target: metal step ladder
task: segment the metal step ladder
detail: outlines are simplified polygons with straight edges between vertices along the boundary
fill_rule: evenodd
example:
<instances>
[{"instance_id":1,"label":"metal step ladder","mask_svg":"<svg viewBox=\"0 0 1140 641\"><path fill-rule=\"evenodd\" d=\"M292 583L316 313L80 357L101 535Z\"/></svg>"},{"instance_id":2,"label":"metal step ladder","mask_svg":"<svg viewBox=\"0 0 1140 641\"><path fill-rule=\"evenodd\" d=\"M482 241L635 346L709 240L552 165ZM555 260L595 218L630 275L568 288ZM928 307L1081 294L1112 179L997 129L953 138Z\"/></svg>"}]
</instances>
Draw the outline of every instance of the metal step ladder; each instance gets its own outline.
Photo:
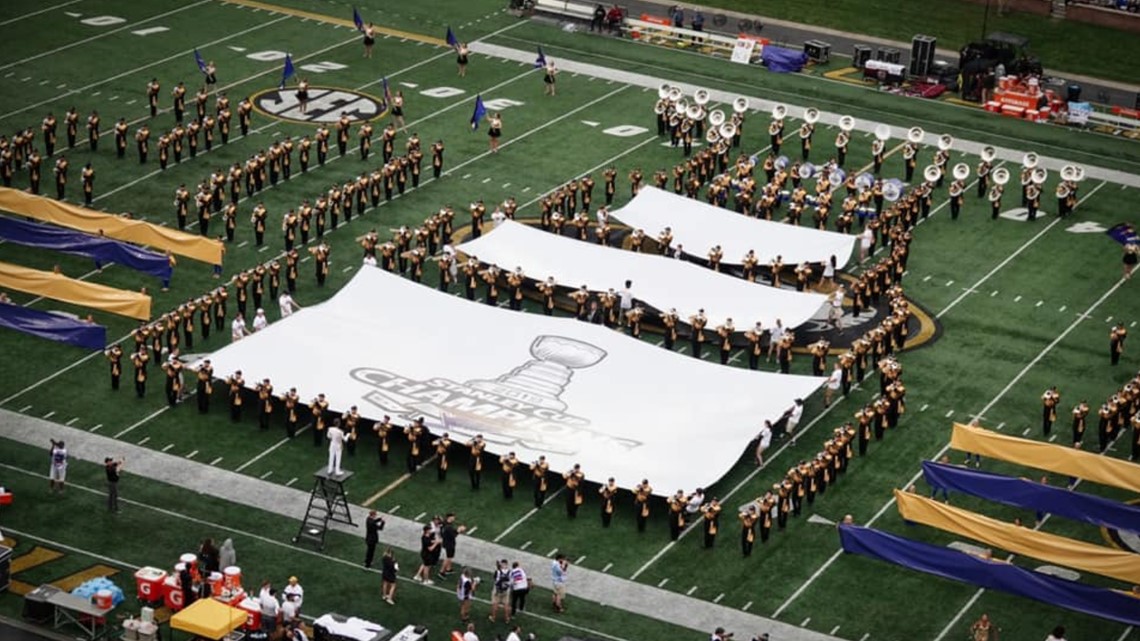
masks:
<instances>
[{"instance_id":1,"label":"metal step ladder","mask_svg":"<svg viewBox=\"0 0 1140 641\"><path fill-rule=\"evenodd\" d=\"M323 550L330 523L342 523L356 527L352 519L344 485L354 473L345 471L338 475L332 475L323 469L313 474L315 480L306 512L297 535L293 537L292 543L313 543L318 550Z\"/></svg>"}]
</instances>

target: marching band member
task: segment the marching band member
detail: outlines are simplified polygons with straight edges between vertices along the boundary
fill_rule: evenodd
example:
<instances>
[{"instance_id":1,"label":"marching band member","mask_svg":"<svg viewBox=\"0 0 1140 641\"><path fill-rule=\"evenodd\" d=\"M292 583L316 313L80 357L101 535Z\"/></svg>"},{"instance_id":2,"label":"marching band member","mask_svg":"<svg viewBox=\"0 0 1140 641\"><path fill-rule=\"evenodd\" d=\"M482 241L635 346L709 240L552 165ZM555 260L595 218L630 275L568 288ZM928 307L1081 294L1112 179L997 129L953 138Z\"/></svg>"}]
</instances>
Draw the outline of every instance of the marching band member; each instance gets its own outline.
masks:
<instances>
[{"instance_id":1,"label":"marching band member","mask_svg":"<svg viewBox=\"0 0 1140 641\"><path fill-rule=\"evenodd\" d=\"M995 183L989 190L988 199L991 206L991 219L996 221L1002 209L1001 201L1004 190L1004 185Z\"/></svg>"},{"instance_id":2,"label":"marching band member","mask_svg":"<svg viewBox=\"0 0 1140 641\"><path fill-rule=\"evenodd\" d=\"M717 498L713 497L706 505L702 506L700 510L704 524L704 548L709 549L714 546L716 537L718 530L719 515L722 509Z\"/></svg>"},{"instance_id":3,"label":"marching band member","mask_svg":"<svg viewBox=\"0 0 1140 641\"><path fill-rule=\"evenodd\" d=\"M905 176L904 181L908 183L912 183L914 172L917 162L918 145L908 139L904 144L903 149L903 156L905 163Z\"/></svg>"},{"instance_id":4,"label":"marching band member","mask_svg":"<svg viewBox=\"0 0 1140 641\"><path fill-rule=\"evenodd\" d=\"M872 143L871 148L871 152L873 159L873 172L876 176L880 174L884 158L885 144L883 141L876 138Z\"/></svg>"},{"instance_id":5,"label":"marching band member","mask_svg":"<svg viewBox=\"0 0 1140 641\"><path fill-rule=\"evenodd\" d=\"M540 455L538 459L529 466L532 473L534 485L534 504L536 509L542 509L548 489L548 476L549 466L544 455Z\"/></svg>"},{"instance_id":6,"label":"marching band member","mask_svg":"<svg viewBox=\"0 0 1140 641\"><path fill-rule=\"evenodd\" d=\"M807 161L809 158L812 145L812 138L814 134L814 124L806 122L800 126L799 134L801 141L802 160Z\"/></svg>"},{"instance_id":7,"label":"marching band member","mask_svg":"<svg viewBox=\"0 0 1140 641\"><path fill-rule=\"evenodd\" d=\"M679 316L675 308L671 308L668 312L664 313L660 317L664 330L664 336L663 345L665 349L672 351L678 336L678 332L677 325L679 320Z\"/></svg>"},{"instance_id":8,"label":"marching band member","mask_svg":"<svg viewBox=\"0 0 1140 641\"><path fill-rule=\"evenodd\" d=\"M649 515L649 502L652 495L652 488L647 479L643 479L642 482L636 485L634 491L634 505L636 513L636 519L638 532L644 532L646 527Z\"/></svg>"},{"instance_id":9,"label":"marching band member","mask_svg":"<svg viewBox=\"0 0 1140 641\"><path fill-rule=\"evenodd\" d=\"M576 518L578 510L584 501L584 496L581 485L585 478L584 474L581 470L580 464L575 464L571 470L563 474L565 485L567 492L566 507L568 517L572 519Z\"/></svg>"},{"instance_id":10,"label":"marching band member","mask_svg":"<svg viewBox=\"0 0 1140 641\"><path fill-rule=\"evenodd\" d=\"M1035 221L1037 216L1042 188L1037 184L1032 181L1029 185L1025 186L1025 190L1026 206L1028 210L1027 221Z\"/></svg>"},{"instance_id":11,"label":"marching band member","mask_svg":"<svg viewBox=\"0 0 1140 641\"><path fill-rule=\"evenodd\" d=\"M784 122L782 118L780 119L773 119L768 129L770 140L771 155L774 157L779 155L780 148L783 142Z\"/></svg>"},{"instance_id":12,"label":"marching band member","mask_svg":"<svg viewBox=\"0 0 1140 641\"><path fill-rule=\"evenodd\" d=\"M708 322L703 309L699 309L697 314L689 317L689 322L691 330L690 336L692 357L701 358L701 349L705 340L704 329Z\"/></svg>"},{"instance_id":13,"label":"marching band member","mask_svg":"<svg viewBox=\"0 0 1140 641\"><path fill-rule=\"evenodd\" d=\"M1124 324L1119 322L1110 330L1110 352L1111 364L1115 366L1119 363L1120 357L1122 353L1124 344L1127 337L1127 329Z\"/></svg>"},{"instance_id":14,"label":"marching band member","mask_svg":"<svg viewBox=\"0 0 1140 641\"><path fill-rule=\"evenodd\" d=\"M992 169L992 163L984 159L977 165L977 197L981 198L985 196L989 187L990 174Z\"/></svg>"},{"instance_id":15,"label":"marching band member","mask_svg":"<svg viewBox=\"0 0 1140 641\"><path fill-rule=\"evenodd\" d=\"M964 197L964 193L966 189L965 180L955 179L950 185L948 190L952 220L957 220L959 216Z\"/></svg>"},{"instance_id":16,"label":"marching band member","mask_svg":"<svg viewBox=\"0 0 1140 641\"><path fill-rule=\"evenodd\" d=\"M481 482L481 475L483 467L483 454L486 444L482 434L477 434L475 437L468 441L467 446L469 450L469 461L468 465L470 482L473 490L479 490Z\"/></svg>"},{"instance_id":17,"label":"marching band member","mask_svg":"<svg viewBox=\"0 0 1140 641\"><path fill-rule=\"evenodd\" d=\"M1042 396L1043 410L1043 414L1042 423L1044 435L1049 436L1052 427L1057 417L1057 413L1056 408L1059 403L1061 396L1056 386L1052 386L1045 391Z\"/></svg>"},{"instance_id":18,"label":"marching band member","mask_svg":"<svg viewBox=\"0 0 1140 641\"><path fill-rule=\"evenodd\" d=\"M850 134L846 131L841 130L839 134L837 134L835 144L837 156L836 162L838 167L843 167L845 163L850 140Z\"/></svg>"},{"instance_id":19,"label":"marching band member","mask_svg":"<svg viewBox=\"0 0 1140 641\"><path fill-rule=\"evenodd\" d=\"M602 500L601 513L601 518L603 527L610 527L615 506L615 498L618 492L618 488L613 477L610 477L607 483L599 488L599 494Z\"/></svg>"},{"instance_id":20,"label":"marching band member","mask_svg":"<svg viewBox=\"0 0 1140 641\"><path fill-rule=\"evenodd\" d=\"M732 335L735 329L731 318L727 318L723 324L717 327L715 331L720 339L720 357L722 365L727 365L729 360L732 345L731 341Z\"/></svg>"}]
</instances>

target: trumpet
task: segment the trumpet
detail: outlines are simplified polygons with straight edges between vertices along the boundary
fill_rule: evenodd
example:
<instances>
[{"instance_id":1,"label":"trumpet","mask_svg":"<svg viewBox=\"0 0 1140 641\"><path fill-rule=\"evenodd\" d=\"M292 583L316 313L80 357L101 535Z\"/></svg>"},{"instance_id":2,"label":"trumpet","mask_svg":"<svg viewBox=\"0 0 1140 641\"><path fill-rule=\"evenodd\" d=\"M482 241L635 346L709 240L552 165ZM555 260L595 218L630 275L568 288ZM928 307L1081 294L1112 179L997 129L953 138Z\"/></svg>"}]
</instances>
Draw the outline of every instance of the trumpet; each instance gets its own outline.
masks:
<instances>
[{"instance_id":1,"label":"trumpet","mask_svg":"<svg viewBox=\"0 0 1140 641\"><path fill-rule=\"evenodd\" d=\"M820 117L820 113L818 109L812 107L806 109L804 115L804 121L808 124L814 125L818 121Z\"/></svg>"},{"instance_id":2,"label":"trumpet","mask_svg":"<svg viewBox=\"0 0 1140 641\"><path fill-rule=\"evenodd\" d=\"M773 106L771 113L772 119L776 121L782 121L786 117L787 113L787 107L781 104Z\"/></svg>"},{"instance_id":3,"label":"trumpet","mask_svg":"<svg viewBox=\"0 0 1140 641\"><path fill-rule=\"evenodd\" d=\"M907 133L907 140L916 145L921 144L924 138L925 134L924 130L920 127L916 126L909 129Z\"/></svg>"},{"instance_id":4,"label":"trumpet","mask_svg":"<svg viewBox=\"0 0 1140 641\"><path fill-rule=\"evenodd\" d=\"M942 171L936 165L928 165L923 172L923 176L926 182L935 183L941 178Z\"/></svg>"},{"instance_id":5,"label":"trumpet","mask_svg":"<svg viewBox=\"0 0 1140 641\"><path fill-rule=\"evenodd\" d=\"M944 134L939 137L937 143L938 149L942 151L948 151L952 148L953 142L953 137L948 134Z\"/></svg>"},{"instance_id":6,"label":"trumpet","mask_svg":"<svg viewBox=\"0 0 1140 641\"><path fill-rule=\"evenodd\" d=\"M1023 157L1022 164L1024 168L1029 169L1033 169L1038 166L1039 160L1039 156L1034 152L1027 152Z\"/></svg>"},{"instance_id":7,"label":"trumpet","mask_svg":"<svg viewBox=\"0 0 1140 641\"><path fill-rule=\"evenodd\" d=\"M702 106L707 104L710 101L711 97L709 90L702 88L698 88L694 93L694 102L698 105Z\"/></svg>"},{"instance_id":8,"label":"trumpet","mask_svg":"<svg viewBox=\"0 0 1140 641\"><path fill-rule=\"evenodd\" d=\"M713 127L718 127L725 122L726 117L724 112L718 109L708 113L708 118L709 124Z\"/></svg>"},{"instance_id":9,"label":"trumpet","mask_svg":"<svg viewBox=\"0 0 1140 641\"><path fill-rule=\"evenodd\" d=\"M955 179L960 181L965 179L970 175L969 166L965 163L957 163L952 170L952 174Z\"/></svg>"},{"instance_id":10,"label":"trumpet","mask_svg":"<svg viewBox=\"0 0 1140 641\"><path fill-rule=\"evenodd\" d=\"M985 146L981 152L980 156L983 162L988 163L992 163L996 157L996 149L992 146Z\"/></svg>"},{"instance_id":11,"label":"trumpet","mask_svg":"<svg viewBox=\"0 0 1140 641\"><path fill-rule=\"evenodd\" d=\"M1009 182L1011 176L1009 170L1004 167L999 167L993 171L993 180L996 185L1004 185Z\"/></svg>"},{"instance_id":12,"label":"trumpet","mask_svg":"<svg viewBox=\"0 0 1140 641\"><path fill-rule=\"evenodd\" d=\"M848 115L842 115L838 121L838 126L842 132L849 132L854 129L856 122L852 116Z\"/></svg>"},{"instance_id":13,"label":"trumpet","mask_svg":"<svg viewBox=\"0 0 1140 641\"><path fill-rule=\"evenodd\" d=\"M749 100L745 97L741 96L736 98L733 102L733 111L738 114L742 114L747 110L749 106Z\"/></svg>"}]
</instances>

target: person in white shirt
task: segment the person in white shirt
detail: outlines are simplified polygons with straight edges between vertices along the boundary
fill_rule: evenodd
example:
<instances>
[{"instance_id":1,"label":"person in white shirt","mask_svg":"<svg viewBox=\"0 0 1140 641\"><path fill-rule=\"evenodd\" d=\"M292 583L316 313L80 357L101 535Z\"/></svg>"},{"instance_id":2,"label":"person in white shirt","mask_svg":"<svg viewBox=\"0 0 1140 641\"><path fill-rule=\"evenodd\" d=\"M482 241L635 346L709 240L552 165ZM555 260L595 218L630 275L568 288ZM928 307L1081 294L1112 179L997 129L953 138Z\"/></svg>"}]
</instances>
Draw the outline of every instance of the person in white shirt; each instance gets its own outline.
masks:
<instances>
[{"instance_id":1,"label":"person in white shirt","mask_svg":"<svg viewBox=\"0 0 1140 641\"><path fill-rule=\"evenodd\" d=\"M514 561L510 572L511 588L510 607L508 614L507 620L509 623L510 618L525 610L526 599L530 588L530 580L526 573L517 561Z\"/></svg>"},{"instance_id":2,"label":"person in white shirt","mask_svg":"<svg viewBox=\"0 0 1140 641\"><path fill-rule=\"evenodd\" d=\"M475 633L475 627L473 623L468 623L466 627L466 631L462 636L463 641L479 641L479 637Z\"/></svg>"},{"instance_id":3,"label":"person in white shirt","mask_svg":"<svg viewBox=\"0 0 1140 641\"><path fill-rule=\"evenodd\" d=\"M698 513L704 502L705 494L703 488L697 488L687 499L685 510L688 515L694 515Z\"/></svg>"},{"instance_id":4,"label":"person in white shirt","mask_svg":"<svg viewBox=\"0 0 1140 641\"><path fill-rule=\"evenodd\" d=\"M276 632L277 626L277 621L280 609L276 596L276 591L267 584L261 590L259 598L259 604L261 612L261 616L262 630L271 636Z\"/></svg>"},{"instance_id":5,"label":"person in white shirt","mask_svg":"<svg viewBox=\"0 0 1140 641\"><path fill-rule=\"evenodd\" d=\"M344 447L347 437L341 426L340 420L338 417L327 430L327 438L329 442L327 473L331 476L338 476L342 474L341 465L341 460Z\"/></svg>"},{"instance_id":6,"label":"person in white shirt","mask_svg":"<svg viewBox=\"0 0 1140 641\"><path fill-rule=\"evenodd\" d=\"M791 409L787 413L787 419L786 432L792 439L793 446L796 438L795 431L803 414L803 403L802 399L796 399Z\"/></svg>"},{"instance_id":7,"label":"person in white shirt","mask_svg":"<svg viewBox=\"0 0 1140 641\"><path fill-rule=\"evenodd\" d=\"M834 283L834 279L837 263L836 255L831 255L828 261L824 263L822 275L822 280L824 284L830 285Z\"/></svg>"},{"instance_id":8,"label":"person in white shirt","mask_svg":"<svg viewBox=\"0 0 1140 641\"><path fill-rule=\"evenodd\" d=\"M281 319L291 315L302 308L297 304L288 291L283 291L278 300Z\"/></svg>"},{"instance_id":9,"label":"person in white shirt","mask_svg":"<svg viewBox=\"0 0 1140 641\"><path fill-rule=\"evenodd\" d=\"M1050 635L1046 637L1045 641L1065 641L1065 634L1066 630L1064 626L1056 626Z\"/></svg>"},{"instance_id":10,"label":"person in white shirt","mask_svg":"<svg viewBox=\"0 0 1140 641\"><path fill-rule=\"evenodd\" d=\"M68 453L63 440L57 441L51 438L49 482L50 490L54 494L57 490L62 493L65 489L68 457Z\"/></svg>"},{"instance_id":11,"label":"person in white shirt","mask_svg":"<svg viewBox=\"0 0 1140 641\"><path fill-rule=\"evenodd\" d=\"M507 636L505 641L522 641L521 634L521 628L518 624L514 624L511 628Z\"/></svg>"},{"instance_id":12,"label":"person in white shirt","mask_svg":"<svg viewBox=\"0 0 1140 641\"><path fill-rule=\"evenodd\" d=\"M299 615L304 599L304 589L299 583L298 577L294 576L290 576L287 584L282 591L283 595L286 600L292 600Z\"/></svg>"},{"instance_id":13,"label":"person in white shirt","mask_svg":"<svg viewBox=\"0 0 1140 641\"><path fill-rule=\"evenodd\" d=\"M833 371L828 377L824 393L824 406L828 408L835 394L840 388L842 380L842 368L840 364L836 363Z\"/></svg>"},{"instance_id":14,"label":"person in white shirt","mask_svg":"<svg viewBox=\"0 0 1140 641\"><path fill-rule=\"evenodd\" d=\"M235 317L231 325L231 334L232 342L237 342L250 333L242 316L238 313Z\"/></svg>"},{"instance_id":15,"label":"person in white shirt","mask_svg":"<svg viewBox=\"0 0 1140 641\"><path fill-rule=\"evenodd\" d=\"M501 223L507 219L506 215L500 208L496 208L492 213L491 217L492 223L492 228L498 227Z\"/></svg>"},{"instance_id":16,"label":"person in white shirt","mask_svg":"<svg viewBox=\"0 0 1140 641\"><path fill-rule=\"evenodd\" d=\"M786 331L780 319L776 319L775 325L769 332L769 347L766 359L766 361L770 361L775 350L778 344L782 339Z\"/></svg>"},{"instance_id":17,"label":"person in white shirt","mask_svg":"<svg viewBox=\"0 0 1140 641\"><path fill-rule=\"evenodd\" d=\"M765 420L759 432L757 439L758 442L755 454L757 467L763 467L764 463L763 458L763 453L769 448L773 434L770 421Z\"/></svg>"},{"instance_id":18,"label":"person in white shirt","mask_svg":"<svg viewBox=\"0 0 1140 641\"><path fill-rule=\"evenodd\" d=\"M843 306L844 288L840 286L830 294L828 301L829 305L828 314L828 322L838 331L843 331Z\"/></svg>"},{"instance_id":19,"label":"person in white shirt","mask_svg":"<svg viewBox=\"0 0 1140 641\"><path fill-rule=\"evenodd\" d=\"M290 626L298 617L297 605L294 598L286 593L282 602L279 608L282 626Z\"/></svg>"},{"instance_id":20,"label":"person in white shirt","mask_svg":"<svg viewBox=\"0 0 1140 641\"><path fill-rule=\"evenodd\" d=\"M263 308L258 308L255 314L255 317L252 324L253 332L258 332L264 329L268 326L268 321Z\"/></svg>"},{"instance_id":21,"label":"person in white shirt","mask_svg":"<svg viewBox=\"0 0 1140 641\"><path fill-rule=\"evenodd\" d=\"M623 288L620 292L620 308L619 325L624 326L627 320L627 313L633 308L633 295L631 290L632 280L626 280Z\"/></svg>"},{"instance_id":22,"label":"person in white shirt","mask_svg":"<svg viewBox=\"0 0 1140 641\"><path fill-rule=\"evenodd\" d=\"M874 239L874 231L868 224L859 236L860 242L860 262L864 261L868 258Z\"/></svg>"}]
</instances>

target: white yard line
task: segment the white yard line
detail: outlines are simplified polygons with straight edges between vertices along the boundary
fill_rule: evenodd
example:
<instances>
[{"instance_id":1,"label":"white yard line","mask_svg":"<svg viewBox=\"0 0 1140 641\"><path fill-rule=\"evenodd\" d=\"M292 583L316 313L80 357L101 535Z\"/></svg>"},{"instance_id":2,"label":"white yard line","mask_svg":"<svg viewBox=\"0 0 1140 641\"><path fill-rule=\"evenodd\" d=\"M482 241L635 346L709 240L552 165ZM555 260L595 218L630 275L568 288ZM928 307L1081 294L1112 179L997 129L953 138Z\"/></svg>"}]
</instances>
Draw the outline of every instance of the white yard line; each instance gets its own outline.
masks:
<instances>
[{"instance_id":1,"label":"white yard line","mask_svg":"<svg viewBox=\"0 0 1140 641\"><path fill-rule=\"evenodd\" d=\"M142 65L128 71L117 74L77 88L72 89L53 97L0 115L1 120L62 99L75 94L84 92L93 88L139 72L155 66L183 58L193 53L194 49L188 49L157 61ZM239 32L199 45L198 49L209 47L272 25L291 18L291 16L285 16L274 20L265 22Z\"/></svg>"},{"instance_id":2,"label":"white yard line","mask_svg":"<svg viewBox=\"0 0 1140 641\"><path fill-rule=\"evenodd\" d=\"M1048 354L1084 320L1085 316L1092 313L1123 285L1127 281L1120 279L1110 288L1081 315L1060 334L1033 359L979 411L977 415L984 415L998 403L1024 376ZM777 608L771 617L776 618L828 569L844 552L840 548ZM870 527L896 503L893 495L863 526ZM929 459L937 460L951 448L948 442L940 451ZM922 472L920 471L909 480L900 486L907 487L921 478Z\"/></svg>"},{"instance_id":3,"label":"white yard line","mask_svg":"<svg viewBox=\"0 0 1140 641\"><path fill-rule=\"evenodd\" d=\"M0 22L0 26L3 26L38 15L64 7L82 1L80 0L69 0L69 1L54 5L35 11L28 13Z\"/></svg>"},{"instance_id":4,"label":"white yard line","mask_svg":"<svg viewBox=\"0 0 1140 641\"><path fill-rule=\"evenodd\" d=\"M153 412L125 429L114 435L114 438L118 439L122 437L170 409L170 405L165 405L161 408Z\"/></svg>"},{"instance_id":5,"label":"white yard line","mask_svg":"<svg viewBox=\"0 0 1140 641\"><path fill-rule=\"evenodd\" d=\"M0 70L6 69L20 65L106 37L128 29L132 29L144 24L188 10L211 2L211 0L197 0L199 1L132 23L128 23L121 27L108 31L37 54L0 66Z\"/></svg>"},{"instance_id":6,"label":"white yard line","mask_svg":"<svg viewBox=\"0 0 1140 641\"><path fill-rule=\"evenodd\" d=\"M514 522L491 541L496 543L508 535L516 528L539 511L538 508L531 508L526 514ZM543 503L543 507L547 505L566 488L563 486L547 497Z\"/></svg>"},{"instance_id":7,"label":"white yard line","mask_svg":"<svg viewBox=\"0 0 1140 641\"><path fill-rule=\"evenodd\" d=\"M233 471L237 472L241 472L264 457L291 440L287 437L280 440L275 444L271 446L238 467ZM308 429L308 425L299 429L294 437L295 438Z\"/></svg>"}]
</instances>

